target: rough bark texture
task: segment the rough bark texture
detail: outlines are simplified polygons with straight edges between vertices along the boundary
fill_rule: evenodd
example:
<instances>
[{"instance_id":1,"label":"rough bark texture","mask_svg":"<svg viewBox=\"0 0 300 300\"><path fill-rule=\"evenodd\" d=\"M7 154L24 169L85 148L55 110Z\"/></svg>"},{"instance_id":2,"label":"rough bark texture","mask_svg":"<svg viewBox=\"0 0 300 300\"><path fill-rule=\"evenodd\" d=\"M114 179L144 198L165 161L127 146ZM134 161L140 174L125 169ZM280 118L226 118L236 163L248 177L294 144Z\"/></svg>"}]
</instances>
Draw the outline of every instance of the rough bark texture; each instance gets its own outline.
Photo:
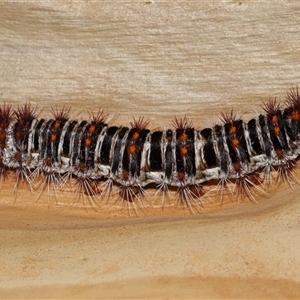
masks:
<instances>
[{"instance_id":1,"label":"rough bark texture","mask_svg":"<svg viewBox=\"0 0 300 300\"><path fill-rule=\"evenodd\" d=\"M287 89L300 83L300 41L299 37L300 7L298 1L279 2L235 1L210 2L191 1L187 3L152 1L28 1L3 1L0 5L0 101L17 105L29 101L42 109L40 116L49 116L50 107L71 106L74 118L86 118L89 112L101 108L112 116L119 115L114 124L128 124L133 116L146 116L154 128L171 126L174 116L188 116L197 128L209 126L217 122L219 113L233 108L246 119L255 115L262 100L267 101L270 95L284 102ZM225 203L222 208L214 206L203 214L191 216L185 211L180 216L172 210L161 213L151 211L144 217L128 219L116 212L84 212L72 208L51 206L47 209L35 201L24 186L14 206L12 194L12 182L8 181L2 186L0 215L1 267L0 297L5 298L38 297L69 298L134 298L210 298L296 298L300 295L299 218L300 204L298 199L299 187L272 187L269 199L259 199L261 204L244 203ZM111 219L116 214L122 217Z\"/></svg>"}]
</instances>

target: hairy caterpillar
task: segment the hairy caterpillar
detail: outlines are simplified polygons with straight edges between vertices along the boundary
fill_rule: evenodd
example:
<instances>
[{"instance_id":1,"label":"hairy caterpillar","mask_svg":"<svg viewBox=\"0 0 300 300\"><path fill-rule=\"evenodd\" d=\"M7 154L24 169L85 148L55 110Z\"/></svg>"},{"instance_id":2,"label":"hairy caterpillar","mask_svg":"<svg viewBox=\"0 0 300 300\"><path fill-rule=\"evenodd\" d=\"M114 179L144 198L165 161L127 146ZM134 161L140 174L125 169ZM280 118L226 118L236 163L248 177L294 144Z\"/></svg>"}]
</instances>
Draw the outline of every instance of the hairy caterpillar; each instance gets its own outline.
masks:
<instances>
[{"instance_id":1,"label":"hairy caterpillar","mask_svg":"<svg viewBox=\"0 0 300 300\"><path fill-rule=\"evenodd\" d=\"M300 152L300 97L298 87L292 87L287 93L286 106L283 110L274 98L262 105L264 113L246 122L236 116L233 111L221 114L220 123L211 128L195 129L187 118L175 119L173 123L173 129L152 132L147 128L148 122L142 117L133 120L128 127L108 126L105 122L107 117L101 109L96 113L90 114L90 120L77 121L69 119L70 108L52 109L52 119L37 119L36 108L27 103L14 110L10 104L3 104L0 108L0 169L1 183L11 172L15 174L14 194L16 198L20 182L26 182L32 191L37 191L37 199L44 193L57 197L57 191L64 186L70 186L75 190L77 198L85 197L92 207L97 207L102 198L110 195L114 186L118 187L115 197L128 207L129 214L132 209L137 213L138 206L144 207L144 201L151 201L146 194L146 187L155 185L157 192L162 194L162 207L169 188L175 188L177 200L193 213L197 211L206 195L203 191L203 186L208 183L215 183L215 189L222 194L226 189L240 197L245 197L256 203L256 194L266 195L263 184L269 184L275 175L276 180L287 182L290 186L298 181L293 172Z\"/></svg>"}]
</instances>

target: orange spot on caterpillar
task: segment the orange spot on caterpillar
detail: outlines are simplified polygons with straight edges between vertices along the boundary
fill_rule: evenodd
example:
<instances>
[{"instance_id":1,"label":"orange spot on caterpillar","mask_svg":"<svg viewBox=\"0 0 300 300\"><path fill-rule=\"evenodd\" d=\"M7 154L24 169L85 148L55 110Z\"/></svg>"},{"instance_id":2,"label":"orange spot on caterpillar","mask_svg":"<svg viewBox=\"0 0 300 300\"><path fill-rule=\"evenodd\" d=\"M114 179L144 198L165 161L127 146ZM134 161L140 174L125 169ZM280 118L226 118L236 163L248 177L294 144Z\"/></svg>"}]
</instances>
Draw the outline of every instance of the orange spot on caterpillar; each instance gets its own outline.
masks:
<instances>
[{"instance_id":1,"label":"orange spot on caterpillar","mask_svg":"<svg viewBox=\"0 0 300 300\"><path fill-rule=\"evenodd\" d=\"M183 172L177 172L178 179L179 181L183 181L185 178L185 173Z\"/></svg>"},{"instance_id":2,"label":"orange spot on caterpillar","mask_svg":"<svg viewBox=\"0 0 300 300\"><path fill-rule=\"evenodd\" d=\"M56 133L52 133L50 136L50 140L51 142L55 142L57 139L57 134Z\"/></svg>"},{"instance_id":3,"label":"orange spot on caterpillar","mask_svg":"<svg viewBox=\"0 0 300 300\"><path fill-rule=\"evenodd\" d=\"M188 136L187 136L186 132L183 132L179 135L178 140L179 142L183 142L187 141Z\"/></svg>"},{"instance_id":4,"label":"orange spot on caterpillar","mask_svg":"<svg viewBox=\"0 0 300 300\"><path fill-rule=\"evenodd\" d=\"M128 153L131 155L135 154L137 151L137 146L134 144L132 144L128 146L127 149Z\"/></svg>"},{"instance_id":5,"label":"orange spot on caterpillar","mask_svg":"<svg viewBox=\"0 0 300 300\"><path fill-rule=\"evenodd\" d=\"M281 131L279 126L274 126L273 131L277 136L280 132Z\"/></svg>"},{"instance_id":6,"label":"orange spot on caterpillar","mask_svg":"<svg viewBox=\"0 0 300 300\"><path fill-rule=\"evenodd\" d=\"M271 123L273 123L273 124L278 122L278 117L276 115L272 115L274 116L271 116Z\"/></svg>"},{"instance_id":7,"label":"orange spot on caterpillar","mask_svg":"<svg viewBox=\"0 0 300 300\"><path fill-rule=\"evenodd\" d=\"M5 148L6 142L6 131L1 129L0 130L0 146L2 149Z\"/></svg>"},{"instance_id":8,"label":"orange spot on caterpillar","mask_svg":"<svg viewBox=\"0 0 300 300\"><path fill-rule=\"evenodd\" d=\"M92 143L92 141L90 137L86 137L88 138L85 138L84 143L86 147L90 147Z\"/></svg>"},{"instance_id":9,"label":"orange spot on caterpillar","mask_svg":"<svg viewBox=\"0 0 300 300\"><path fill-rule=\"evenodd\" d=\"M291 116L293 121L299 121L300 119L300 115L299 111L295 110L293 110Z\"/></svg>"},{"instance_id":10,"label":"orange spot on caterpillar","mask_svg":"<svg viewBox=\"0 0 300 300\"><path fill-rule=\"evenodd\" d=\"M234 147L238 147L240 142L239 143L239 139L237 138L233 138L231 141L231 142Z\"/></svg>"},{"instance_id":11,"label":"orange spot on caterpillar","mask_svg":"<svg viewBox=\"0 0 300 300\"><path fill-rule=\"evenodd\" d=\"M280 149L275 149L276 155L277 155L279 159L283 159L284 155L282 150Z\"/></svg>"},{"instance_id":12,"label":"orange spot on caterpillar","mask_svg":"<svg viewBox=\"0 0 300 300\"><path fill-rule=\"evenodd\" d=\"M123 169L122 172L123 179L126 181L129 179L129 172L127 170Z\"/></svg>"},{"instance_id":13,"label":"orange spot on caterpillar","mask_svg":"<svg viewBox=\"0 0 300 300\"><path fill-rule=\"evenodd\" d=\"M235 134L237 131L237 130L236 126L231 126L229 130L230 135L231 134Z\"/></svg>"},{"instance_id":14,"label":"orange spot on caterpillar","mask_svg":"<svg viewBox=\"0 0 300 300\"><path fill-rule=\"evenodd\" d=\"M237 162L233 163L233 165L235 172L239 173L241 171L242 167L240 162Z\"/></svg>"},{"instance_id":15,"label":"orange spot on caterpillar","mask_svg":"<svg viewBox=\"0 0 300 300\"><path fill-rule=\"evenodd\" d=\"M78 170L84 173L86 165L85 164L82 160L79 162L78 169Z\"/></svg>"},{"instance_id":16,"label":"orange spot on caterpillar","mask_svg":"<svg viewBox=\"0 0 300 300\"><path fill-rule=\"evenodd\" d=\"M60 122L59 121L55 121L52 126L53 131L54 130L57 130L60 126Z\"/></svg>"},{"instance_id":17,"label":"orange spot on caterpillar","mask_svg":"<svg viewBox=\"0 0 300 300\"><path fill-rule=\"evenodd\" d=\"M181 156L186 156L188 153L188 147L185 145L184 145L180 147L180 150Z\"/></svg>"},{"instance_id":18,"label":"orange spot on caterpillar","mask_svg":"<svg viewBox=\"0 0 300 300\"><path fill-rule=\"evenodd\" d=\"M96 126L93 124L91 124L88 128L87 133L89 134L93 134L95 132Z\"/></svg>"},{"instance_id":19,"label":"orange spot on caterpillar","mask_svg":"<svg viewBox=\"0 0 300 300\"><path fill-rule=\"evenodd\" d=\"M139 132L137 131L135 132L134 132L132 136L132 140L137 140L140 136Z\"/></svg>"}]
</instances>

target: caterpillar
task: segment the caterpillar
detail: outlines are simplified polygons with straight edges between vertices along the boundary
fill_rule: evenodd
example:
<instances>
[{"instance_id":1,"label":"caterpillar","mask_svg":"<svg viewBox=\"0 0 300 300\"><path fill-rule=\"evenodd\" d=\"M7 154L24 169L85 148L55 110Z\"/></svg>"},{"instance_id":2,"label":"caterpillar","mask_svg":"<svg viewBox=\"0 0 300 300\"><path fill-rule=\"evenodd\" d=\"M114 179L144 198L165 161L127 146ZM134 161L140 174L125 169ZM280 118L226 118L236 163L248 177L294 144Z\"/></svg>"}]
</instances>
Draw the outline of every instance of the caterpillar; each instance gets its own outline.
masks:
<instances>
[{"instance_id":1,"label":"caterpillar","mask_svg":"<svg viewBox=\"0 0 300 300\"><path fill-rule=\"evenodd\" d=\"M123 126L110 126L106 123L107 117L101 109L96 113L90 113L88 121L69 120L70 108L52 109L50 119L37 119L37 109L28 103L13 109L10 104L1 104L0 109L0 175L1 183L11 173L15 175L14 192L15 199L21 182L25 182L32 191L37 191L37 200L45 192L48 198L52 195L57 199L57 191L66 186L70 186L75 192L77 198L85 197L91 206L97 208L102 197L109 197L116 186L114 198L126 205L129 213L133 210L137 215L137 209L150 201L146 189L151 186L156 188L155 194L161 193L163 208L169 189L176 189L176 200L193 213L201 207L206 195L203 188L207 183L215 186L214 190L223 195L225 190L241 198L248 198L253 202L257 202L256 195L267 195L263 185L269 185L273 180L286 182L292 187L293 183L298 181L294 173L300 152L300 96L298 87L292 87L287 93L284 109L276 99L270 99L262 104L263 113L248 121L244 121L233 112L222 113L219 119L220 123L209 128L195 129L187 117L173 120L173 129L152 131L148 129L149 122L142 117L134 118L129 127Z\"/></svg>"}]
</instances>

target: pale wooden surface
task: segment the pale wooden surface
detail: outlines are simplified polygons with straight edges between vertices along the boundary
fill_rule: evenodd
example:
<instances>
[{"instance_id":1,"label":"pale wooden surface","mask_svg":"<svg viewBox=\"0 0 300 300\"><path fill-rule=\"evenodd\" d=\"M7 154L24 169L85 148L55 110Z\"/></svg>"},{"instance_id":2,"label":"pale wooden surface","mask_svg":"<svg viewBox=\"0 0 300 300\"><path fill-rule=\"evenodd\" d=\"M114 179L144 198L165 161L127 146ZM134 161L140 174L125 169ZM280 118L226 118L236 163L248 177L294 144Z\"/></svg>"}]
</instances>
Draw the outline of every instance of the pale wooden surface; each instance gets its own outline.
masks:
<instances>
[{"instance_id":1,"label":"pale wooden surface","mask_svg":"<svg viewBox=\"0 0 300 300\"><path fill-rule=\"evenodd\" d=\"M88 111L102 108L112 116L120 115L114 122L127 125L132 116L144 115L149 118L153 128L170 126L174 116L189 116L196 127L213 125L221 111L234 108L246 118L255 115L254 109L270 96L283 100L289 87L300 83L300 41L299 37L300 7L297 1L281 2L204 2L194 1L189 3L150 1L139 2L83 1L51 1L1 2L0 7L0 101L19 104L29 100L43 110L40 115L49 116L49 107L71 105L74 118L85 118ZM25 189L21 194L26 206L19 199L14 206L7 185L1 190L0 231L1 246L0 297L94 297L165 297L198 298L202 297L227 298L295 298L300 294L299 215L298 187L293 191L286 187L271 191L272 198L261 200L259 205L247 203L193 216L186 214L179 216L169 215L129 219L105 219L103 214L51 207L47 209L31 200Z\"/></svg>"}]
</instances>

